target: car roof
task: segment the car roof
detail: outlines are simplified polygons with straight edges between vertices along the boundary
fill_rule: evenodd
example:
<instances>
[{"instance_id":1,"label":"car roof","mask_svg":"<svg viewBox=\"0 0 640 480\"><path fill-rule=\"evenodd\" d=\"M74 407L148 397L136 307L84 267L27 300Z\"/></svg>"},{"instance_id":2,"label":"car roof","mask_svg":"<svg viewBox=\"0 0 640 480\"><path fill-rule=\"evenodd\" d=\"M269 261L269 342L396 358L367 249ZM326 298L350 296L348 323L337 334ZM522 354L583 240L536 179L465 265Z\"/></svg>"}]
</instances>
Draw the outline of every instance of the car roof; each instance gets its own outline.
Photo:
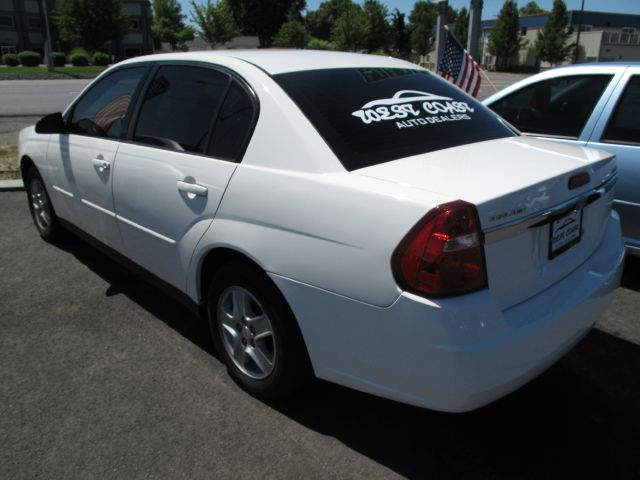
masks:
<instances>
[{"instance_id":1,"label":"car roof","mask_svg":"<svg viewBox=\"0 0 640 480\"><path fill-rule=\"evenodd\" d=\"M593 62L577 64L568 65L557 67L550 70L571 69L589 67L619 67L640 66L640 61L613 61L611 62Z\"/></svg>"},{"instance_id":2,"label":"car roof","mask_svg":"<svg viewBox=\"0 0 640 480\"><path fill-rule=\"evenodd\" d=\"M157 54L139 57L121 62L128 64L151 61L174 60L208 62L214 63L229 57L239 59L249 63L272 75L291 72L323 69L346 68L406 68L421 69L421 67L406 61L387 56L340 52L317 51L311 50L285 50L269 49L267 50L223 50L169 53Z\"/></svg>"},{"instance_id":3,"label":"car roof","mask_svg":"<svg viewBox=\"0 0 640 480\"><path fill-rule=\"evenodd\" d=\"M493 103L522 88L540 81L558 77L569 76L573 74L581 75L600 74L620 75L630 67L640 66L640 62L593 62L563 66L545 70L539 73L527 77L504 88L485 98L482 102L485 106L489 106Z\"/></svg>"}]
</instances>

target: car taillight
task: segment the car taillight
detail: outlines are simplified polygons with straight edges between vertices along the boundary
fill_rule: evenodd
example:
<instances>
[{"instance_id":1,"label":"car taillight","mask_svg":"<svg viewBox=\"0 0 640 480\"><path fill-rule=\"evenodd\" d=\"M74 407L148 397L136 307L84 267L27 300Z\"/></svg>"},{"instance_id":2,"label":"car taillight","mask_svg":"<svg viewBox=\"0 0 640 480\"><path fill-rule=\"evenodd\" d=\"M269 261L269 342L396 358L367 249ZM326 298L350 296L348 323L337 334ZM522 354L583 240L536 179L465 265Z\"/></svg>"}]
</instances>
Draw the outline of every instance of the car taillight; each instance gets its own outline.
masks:
<instances>
[{"instance_id":1,"label":"car taillight","mask_svg":"<svg viewBox=\"0 0 640 480\"><path fill-rule=\"evenodd\" d=\"M392 256L392 268L395 279L401 288L423 295L440 297L472 292L487 287L487 280L482 233L476 207L471 204L460 200L438 206L427 213L410 231L399 244Z\"/></svg>"}]
</instances>

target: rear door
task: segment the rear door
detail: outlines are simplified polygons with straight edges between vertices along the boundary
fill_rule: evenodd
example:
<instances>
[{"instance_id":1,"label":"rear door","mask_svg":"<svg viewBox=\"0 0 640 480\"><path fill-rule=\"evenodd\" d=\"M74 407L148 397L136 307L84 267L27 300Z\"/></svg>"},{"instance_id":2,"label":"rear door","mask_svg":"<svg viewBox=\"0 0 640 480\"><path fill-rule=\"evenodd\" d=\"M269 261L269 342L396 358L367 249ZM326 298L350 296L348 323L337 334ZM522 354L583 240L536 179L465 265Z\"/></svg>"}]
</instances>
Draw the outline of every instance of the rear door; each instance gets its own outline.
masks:
<instances>
[{"instance_id":1,"label":"rear door","mask_svg":"<svg viewBox=\"0 0 640 480\"><path fill-rule=\"evenodd\" d=\"M614 208L621 215L623 236L628 247L632 248L640 254L640 95L640 67L635 66L628 68L601 116L589 141L588 146L608 151L616 154L619 173Z\"/></svg>"},{"instance_id":2,"label":"rear door","mask_svg":"<svg viewBox=\"0 0 640 480\"><path fill-rule=\"evenodd\" d=\"M114 181L115 208L126 254L129 258L177 288L184 289L187 269L195 246L211 223L227 185L242 155L256 117L256 101L250 89L228 72L206 66L190 64L161 64L154 72L139 103L137 118L131 128L127 141L118 150Z\"/></svg>"}]
</instances>

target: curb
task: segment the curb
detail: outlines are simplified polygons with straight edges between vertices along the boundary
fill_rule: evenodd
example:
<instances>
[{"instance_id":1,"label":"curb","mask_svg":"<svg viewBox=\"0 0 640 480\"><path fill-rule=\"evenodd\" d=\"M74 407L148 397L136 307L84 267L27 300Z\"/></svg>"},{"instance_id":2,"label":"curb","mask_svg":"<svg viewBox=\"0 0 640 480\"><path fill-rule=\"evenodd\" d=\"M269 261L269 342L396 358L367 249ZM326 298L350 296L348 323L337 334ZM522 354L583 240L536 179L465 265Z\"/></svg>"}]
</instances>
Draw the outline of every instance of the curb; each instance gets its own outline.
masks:
<instances>
[{"instance_id":1,"label":"curb","mask_svg":"<svg viewBox=\"0 0 640 480\"><path fill-rule=\"evenodd\" d=\"M23 191L25 188L22 179L15 180L0 180L0 191Z\"/></svg>"}]
</instances>

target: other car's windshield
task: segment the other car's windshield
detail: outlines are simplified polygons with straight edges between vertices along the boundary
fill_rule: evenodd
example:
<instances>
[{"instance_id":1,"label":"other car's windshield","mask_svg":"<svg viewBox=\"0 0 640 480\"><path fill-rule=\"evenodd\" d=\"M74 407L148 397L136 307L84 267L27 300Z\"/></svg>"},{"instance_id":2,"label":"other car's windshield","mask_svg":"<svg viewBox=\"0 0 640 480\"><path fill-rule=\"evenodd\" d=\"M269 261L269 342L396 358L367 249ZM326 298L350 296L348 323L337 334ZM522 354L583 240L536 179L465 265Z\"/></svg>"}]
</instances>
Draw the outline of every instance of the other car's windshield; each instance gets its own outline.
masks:
<instances>
[{"instance_id":1,"label":"other car's windshield","mask_svg":"<svg viewBox=\"0 0 640 480\"><path fill-rule=\"evenodd\" d=\"M485 107L449 83L425 71L413 69L361 68L304 71L274 75L275 80L295 102L315 127L345 167L349 171L401 158L466 144L517 135Z\"/></svg>"}]
</instances>

